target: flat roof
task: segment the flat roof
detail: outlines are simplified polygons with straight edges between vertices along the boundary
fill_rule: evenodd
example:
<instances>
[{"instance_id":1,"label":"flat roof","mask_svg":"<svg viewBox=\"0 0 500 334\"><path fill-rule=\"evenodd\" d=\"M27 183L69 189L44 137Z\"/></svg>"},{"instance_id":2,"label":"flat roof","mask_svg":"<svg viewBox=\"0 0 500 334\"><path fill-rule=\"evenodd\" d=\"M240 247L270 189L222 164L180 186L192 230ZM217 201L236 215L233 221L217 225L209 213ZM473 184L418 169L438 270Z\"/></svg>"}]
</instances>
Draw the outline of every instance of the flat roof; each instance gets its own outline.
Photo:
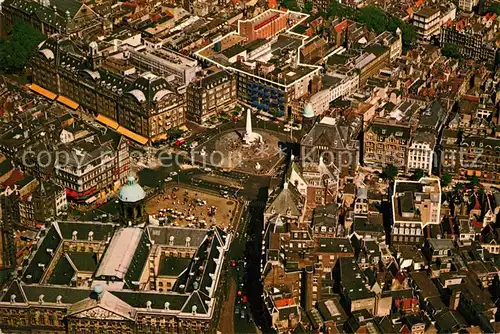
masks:
<instances>
[{"instance_id":1,"label":"flat roof","mask_svg":"<svg viewBox=\"0 0 500 334\"><path fill-rule=\"evenodd\" d=\"M422 16L420 17L425 17L427 18L432 16L438 12L440 12L440 9L436 8L432 8L428 7L420 10L416 13L413 15Z\"/></svg>"}]
</instances>

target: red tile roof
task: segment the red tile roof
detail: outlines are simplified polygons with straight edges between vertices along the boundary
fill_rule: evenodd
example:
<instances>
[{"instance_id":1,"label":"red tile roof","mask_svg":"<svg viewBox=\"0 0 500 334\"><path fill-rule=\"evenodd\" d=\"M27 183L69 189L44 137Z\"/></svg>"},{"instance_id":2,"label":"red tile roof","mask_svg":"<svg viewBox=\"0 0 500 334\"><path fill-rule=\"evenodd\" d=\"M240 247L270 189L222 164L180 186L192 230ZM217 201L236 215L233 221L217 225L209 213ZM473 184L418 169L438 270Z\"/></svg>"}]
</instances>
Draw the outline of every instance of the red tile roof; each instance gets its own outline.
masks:
<instances>
[{"instance_id":1,"label":"red tile roof","mask_svg":"<svg viewBox=\"0 0 500 334\"><path fill-rule=\"evenodd\" d=\"M347 20L343 20L343 21L335 26L335 31L338 33L342 32L343 30L347 29L348 25L348 21Z\"/></svg>"},{"instance_id":2,"label":"red tile roof","mask_svg":"<svg viewBox=\"0 0 500 334\"><path fill-rule=\"evenodd\" d=\"M9 177L2 185L3 188L11 187L24 178L24 176L23 172L19 169L16 168L11 174Z\"/></svg>"},{"instance_id":3,"label":"red tile roof","mask_svg":"<svg viewBox=\"0 0 500 334\"><path fill-rule=\"evenodd\" d=\"M284 298L275 301L275 305L277 308L281 308L289 306L295 305L295 302L293 298Z\"/></svg>"}]
</instances>

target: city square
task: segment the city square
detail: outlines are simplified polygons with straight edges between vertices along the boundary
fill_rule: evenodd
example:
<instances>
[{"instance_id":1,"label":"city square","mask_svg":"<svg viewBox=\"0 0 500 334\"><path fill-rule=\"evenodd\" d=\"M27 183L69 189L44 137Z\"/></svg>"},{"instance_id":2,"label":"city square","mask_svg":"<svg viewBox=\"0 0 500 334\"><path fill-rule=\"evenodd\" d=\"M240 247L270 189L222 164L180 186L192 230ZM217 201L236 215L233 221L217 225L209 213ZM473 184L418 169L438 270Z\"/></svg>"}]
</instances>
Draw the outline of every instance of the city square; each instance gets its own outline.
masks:
<instances>
[{"instance_id":1,"label":"city square","mask_svg":"<svg viewBox=\"0 0 500 334\"><path fill-rule=\"evenodd\" d=\"M237 202L234 199L226 198L207 193L200 190L195 190L188 188L175 186L166 189L164 193L161 193L150 199L145 206L146 212L160 221L168 216L169 224L176 226L202 227L205 228L214 225L224 229L233 228L233 222L238 206Z\"/></svg>"}]
</instances>

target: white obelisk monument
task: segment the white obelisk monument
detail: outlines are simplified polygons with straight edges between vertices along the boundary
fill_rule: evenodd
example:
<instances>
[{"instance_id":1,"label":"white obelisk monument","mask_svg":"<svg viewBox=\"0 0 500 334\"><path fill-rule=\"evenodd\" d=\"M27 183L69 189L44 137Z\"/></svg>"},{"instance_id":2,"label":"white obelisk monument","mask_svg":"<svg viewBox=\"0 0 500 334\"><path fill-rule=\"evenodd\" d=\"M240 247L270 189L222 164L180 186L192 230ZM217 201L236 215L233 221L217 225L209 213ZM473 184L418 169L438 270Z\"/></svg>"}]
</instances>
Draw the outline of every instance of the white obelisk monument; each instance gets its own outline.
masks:
<instances>
[{"instance_id":1,"label":"white obelisk monument","mask_svg":"<svg viewBox=\"0 0 500 334\"><path fill-rule=\"evenodd\" d=\"M244 143L247 145L251 145L255 143L261 143L262 141L262 137L260 134L253 132L252 127L251 115L251 111L249 107L247 110L246 121L246 126L245 133L243 139Z\"/></svg>"}]
</instances>

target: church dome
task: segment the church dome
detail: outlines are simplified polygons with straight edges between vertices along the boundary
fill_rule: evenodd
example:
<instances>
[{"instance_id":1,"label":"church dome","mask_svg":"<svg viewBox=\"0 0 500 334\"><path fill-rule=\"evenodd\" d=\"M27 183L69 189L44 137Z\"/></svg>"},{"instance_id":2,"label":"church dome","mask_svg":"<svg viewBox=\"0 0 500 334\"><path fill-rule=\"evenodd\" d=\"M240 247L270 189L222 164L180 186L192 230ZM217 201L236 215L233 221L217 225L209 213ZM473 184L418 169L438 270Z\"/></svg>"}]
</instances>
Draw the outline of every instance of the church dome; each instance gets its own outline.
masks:
<instances>
[{"instance_id":1,"label":"church dome","mask_svg":"<svg viewBox=\"0 0 500 334\"><path fill-rule=\"evenodd\" d=\"M308 118L313 118L315 116L313 108L311 104L312 103L307 103L304 108L303 115L303 117Z\"/></svg>"},{"instance_id":2,"label":"church dome","mask_svg":"<svg viewBox=\"0 0 500 334\"><path fill-rule=\"evenodd\" d=\"M141 186L135 182L135 178L133 176L129 176L127 180L127 184L120 188L119 192L118 197L120 201L125 202L134 203L144 199L146 195L145 192Z\"/></svg>"}]
</instances>

